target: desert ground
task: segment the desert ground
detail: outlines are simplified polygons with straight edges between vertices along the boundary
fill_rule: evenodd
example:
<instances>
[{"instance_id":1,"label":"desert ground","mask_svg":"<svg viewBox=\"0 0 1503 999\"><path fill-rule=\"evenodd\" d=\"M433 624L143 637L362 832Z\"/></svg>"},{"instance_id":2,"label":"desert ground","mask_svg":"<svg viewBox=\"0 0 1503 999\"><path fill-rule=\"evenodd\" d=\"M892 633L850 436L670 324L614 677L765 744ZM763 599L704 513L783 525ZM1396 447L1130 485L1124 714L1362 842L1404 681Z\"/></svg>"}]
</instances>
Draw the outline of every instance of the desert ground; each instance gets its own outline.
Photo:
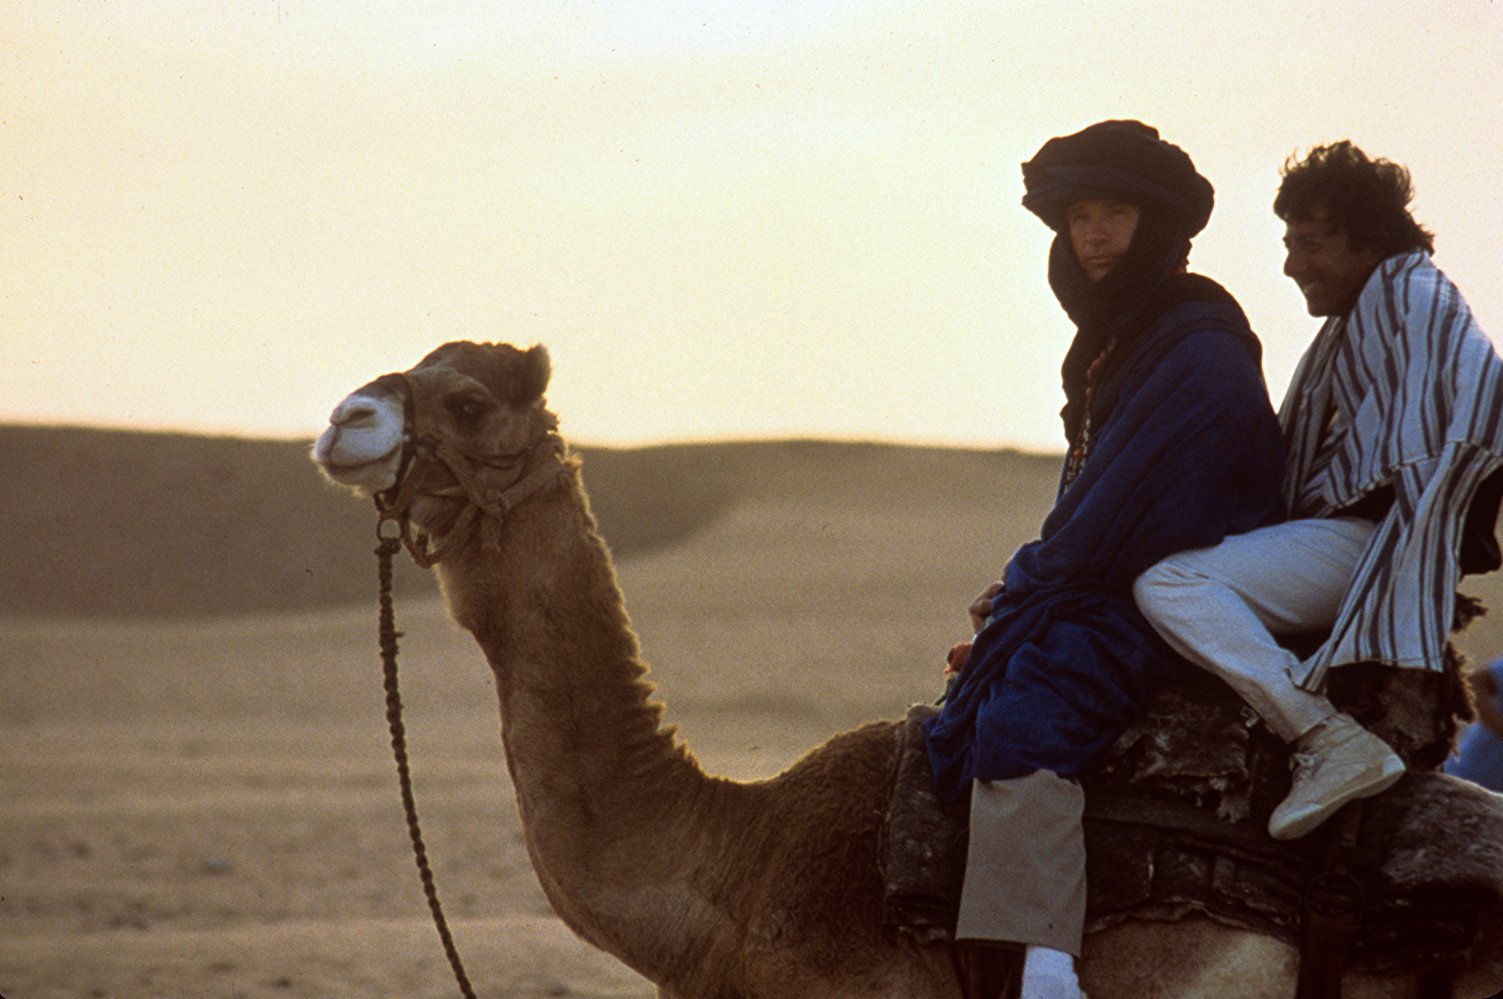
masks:
<instances>
[{"instance_id":1,"label":"desert ground","mask_svg":"<svg viewBox=\"0 0 1503 999\"><path fill-rule=\"evenodd\" d=\"M201 997L437 997L457 994L422 897L406 838L386 729L376 633L372 511L318 480L298 443L0 427L0 508L10 529L0 599L0 986L5 999ZM743 779L773 774L831 734L938 694L942 653L966 634L965 605L1034 530L1050 502L1056 457L808 441L585 451L585 473L667 715L707 770ZM399 585L403 680L416 789L437 882L470 977L482 997L651 997L649 983L574 937L552 915L527 862L502 755L493 680L472 640L448 622L430 581L409 567ZM1503 652L1503 621L1483 619L1461 641L1473 658ZM1503 587L1492 577L1467 588L1503 608Z\"/></svg>"}]
</instances>

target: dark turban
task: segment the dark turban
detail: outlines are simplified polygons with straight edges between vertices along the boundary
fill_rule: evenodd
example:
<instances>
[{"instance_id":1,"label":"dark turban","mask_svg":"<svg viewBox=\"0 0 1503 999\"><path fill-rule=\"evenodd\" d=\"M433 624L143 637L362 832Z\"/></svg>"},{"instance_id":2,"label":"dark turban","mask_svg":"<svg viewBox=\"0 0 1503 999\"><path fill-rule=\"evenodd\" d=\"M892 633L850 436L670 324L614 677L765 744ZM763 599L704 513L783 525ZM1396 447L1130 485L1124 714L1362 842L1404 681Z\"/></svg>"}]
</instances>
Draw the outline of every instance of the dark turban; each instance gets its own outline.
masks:
<instances>
[{"instance_id":1,"label":"dark turban","mask_svg":"<svg viewBox=\"0 0 1503 999\"><path fill-rule=\"evenodd\" d=\"M1065 209L1074 200L1092 197L1113 197L1128 200L1167 216L1187 239L1203 230L1215 200L1212 185L1197 172L1189 156L1180 148L1161 139L1156 129L1134 120L1102 121L1074 134L1049 140L1022 168L1026 192L1022 204L1057 232L1065 231Z\"/></svg>"}]
</instances>

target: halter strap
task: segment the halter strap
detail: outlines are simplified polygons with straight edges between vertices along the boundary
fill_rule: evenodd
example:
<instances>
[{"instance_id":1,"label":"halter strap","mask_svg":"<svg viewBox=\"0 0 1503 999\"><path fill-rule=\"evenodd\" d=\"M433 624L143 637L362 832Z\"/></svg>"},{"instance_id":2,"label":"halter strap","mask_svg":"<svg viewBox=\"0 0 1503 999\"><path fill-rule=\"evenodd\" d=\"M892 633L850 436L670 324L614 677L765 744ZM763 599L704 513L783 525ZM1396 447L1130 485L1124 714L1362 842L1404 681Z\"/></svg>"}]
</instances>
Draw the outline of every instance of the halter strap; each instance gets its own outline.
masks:
<instances>
[{"instance_id":1,"label":"halter strap","mask_svg":"<svg viewBox=\"0 0 1503 999\"><path fill-rule=\"evenodd\" d=\"M397 482L374 498L382 520L398 523L402 542L416 563L426 569L440 562L477 528L477 520L483 546L491 552L499 549L500 533L506 514L568 469L563 460L566 445L556 431L557 420L549 413L542 434L516 452L476 453L462 451L428 434L419 434L416 424L416 387L406 372L396 376L404 381L404 441ZM453 485L428 494L466 500L465 506L442 542L421 529L413 530L409 515L411 505L420 494L419 477L413 474L419 466L441 464L455 481ZM522 462L546 444L552 452L546 460L501 491L482 484L474 469L478 466L500 470Z\"/></svg>"}]
</instances>

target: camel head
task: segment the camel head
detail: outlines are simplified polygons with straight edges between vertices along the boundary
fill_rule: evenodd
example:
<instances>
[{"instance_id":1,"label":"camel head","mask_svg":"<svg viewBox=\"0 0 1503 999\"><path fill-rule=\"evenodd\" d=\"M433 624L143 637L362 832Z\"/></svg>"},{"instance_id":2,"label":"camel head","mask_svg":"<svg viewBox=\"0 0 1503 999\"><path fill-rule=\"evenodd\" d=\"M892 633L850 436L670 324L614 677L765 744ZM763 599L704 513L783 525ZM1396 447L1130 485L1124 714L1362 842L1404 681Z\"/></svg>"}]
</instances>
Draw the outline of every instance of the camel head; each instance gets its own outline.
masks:
<instances>
[{"instance_id":1,"label":"camel head","mask_svg":"<svg viewBox=\"0 0 1503 999\"><path fill-rule=\"evenodd\" d=\"M439 538L449 532L467 508L499 517L507 503L506 493L528 474L531 456L547 441L557 445L556 420L546 409L543 396L550 374L549 356L541 345L524 350L505 344L452 342L439 347L406 372L385 375L356 390L335 407L328 426L313 447L313 459L330 479L376 499L386 516L412 524L424 533Z\"/></svg>"}]
</instances>

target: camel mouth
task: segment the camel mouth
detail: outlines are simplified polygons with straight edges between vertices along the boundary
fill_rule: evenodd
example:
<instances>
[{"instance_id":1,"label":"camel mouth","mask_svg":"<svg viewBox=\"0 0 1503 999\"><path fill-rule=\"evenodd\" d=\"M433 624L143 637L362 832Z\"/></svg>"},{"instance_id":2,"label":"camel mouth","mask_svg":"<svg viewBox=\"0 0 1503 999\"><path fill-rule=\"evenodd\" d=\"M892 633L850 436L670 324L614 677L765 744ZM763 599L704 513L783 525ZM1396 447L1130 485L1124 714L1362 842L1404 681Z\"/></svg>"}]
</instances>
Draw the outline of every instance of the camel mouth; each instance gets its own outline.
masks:
<instances>
[{"instance_id":1,"label":"camel mouth","mask_svg":"<svg viewBox=\"0 0 1503 999\"><path fill-rule=\"evenodd\" d=\"M371 459L346 462L339 461L331 455L321 456L316 458L319 465L333 476L359 475L377 466L383 466L396 462L401 452L402 445L399 443L383 454Z\"/></svg>"},{"instance_id":2,"label":"camel mouth","mask_svg":"<svg viewBox=\"0 0 1503 999\"><path fill-rule=\"evenodd\" d=\"M312 458L323 473L336 483L370 493L382 492L395 484L402 448L400 441L393 446L372 456L367 448L363 454L357 449L342 445L340 428L331 427L315 442Z\"/></svg>"}]
</instances>

